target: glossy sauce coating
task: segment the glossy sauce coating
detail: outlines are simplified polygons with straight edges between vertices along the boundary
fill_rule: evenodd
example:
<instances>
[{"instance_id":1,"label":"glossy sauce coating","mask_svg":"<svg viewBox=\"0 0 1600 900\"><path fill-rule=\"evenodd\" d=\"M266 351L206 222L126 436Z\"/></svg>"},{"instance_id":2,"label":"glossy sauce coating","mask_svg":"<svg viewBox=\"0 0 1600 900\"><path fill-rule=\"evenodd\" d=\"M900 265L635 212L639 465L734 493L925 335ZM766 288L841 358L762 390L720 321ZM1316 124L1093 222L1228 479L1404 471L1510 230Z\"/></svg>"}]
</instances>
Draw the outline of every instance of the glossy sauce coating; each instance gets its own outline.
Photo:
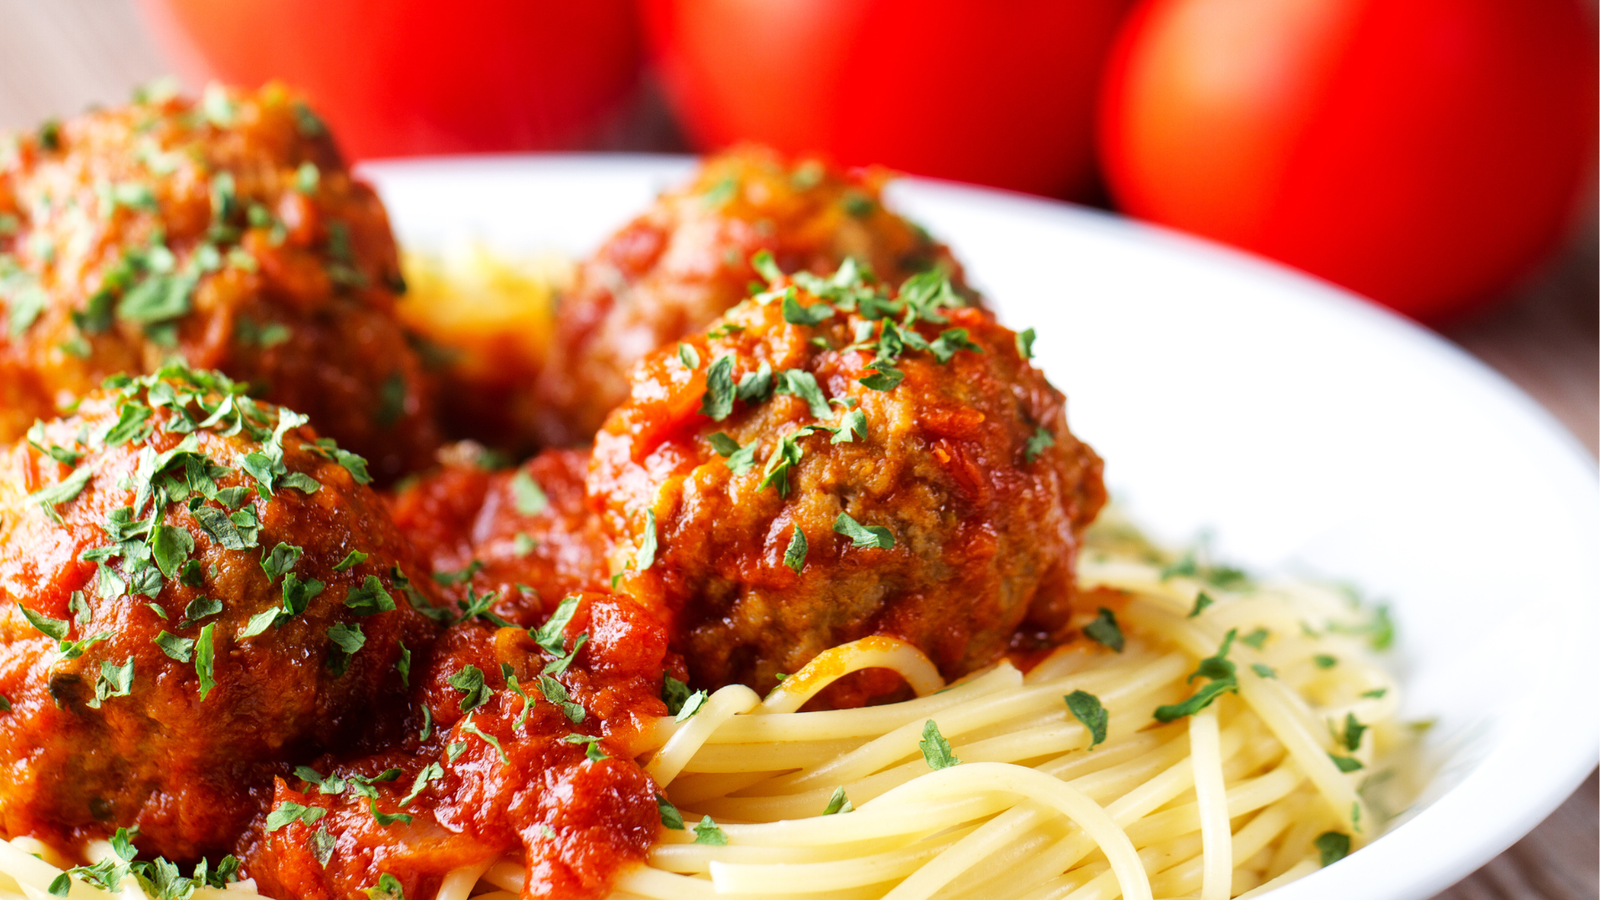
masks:
<instances>
[{"instance_id":1,"label":"glossy sauce coating","mask_svg":"<svg viewBox=\"0 0 1600 900\"><path fill-rule=\"evenodd\" d=\"M323 786L297 776L276 781L274 809L290 802L327 811L272 828L264 814L240 840L240 856L265 893L278 897L337 898L364 896L383 872L395 875L408 897L426 897L452 868L487 863L512 850L523 857L528 880L522 897L584 900L604 895L619 866L642 860L660 828L655 785L632 760L641 726L667 709L658 696L663 671L684 672L668 654L665 633L655 618L623 597L585 593L575 605L561 645L567 653L578 647L568 668L556 675L565 708L550 699L538 676L558 656L536 645L526 630L463 622L446 633L415 678L410 704L411 736L381 753L346 761L322 760L311 767ZM460 673L469 665L482 673L485 692L481 697L459 689ZM353 776L380 779L386 770L399 771L370 785L371 797L350 788L323 790ZM412 817L383 824L372 811ZM508 667L527 699L509 686L502 667ZM331 847L323 866L318 847Z\"/></svg>"},{"instance_id":2,"label":"glossy sauce coating","mask_svg":"<svg viewBox=\"0 0 1600 900\"><path fill-rule=\"evenodd\" d=\"M0 439L15 440L37 418L48 419L114 372L150 373L175 353L194 367L222 370L268 399L309 415L318 430L366 457L380 480L428 465L437 442L431 383L394 315L394 290L403 287L387 216L374 191L348 174L327 131L305 105L278 86L254 94L211 89L202 101L163 99L87 114L25 135L0 137L0 352Z\"/></svg>"},{"instance_id":3,"label":"glossy sauce coating","mask_svg":"<svg viewBox=\"0 0 1600 900\"><path fill-rule=\"evenodd\" d=\"M223 395L185 375L88 396L73 417L44 425L0 458L0 687L12 708L0 715L0 820L7 835L36 834L70 850L117 827L138 827L141 850L179 860L221 851L269 797L271 773L293 758L353 745L383 705L402 697L395 665L405 647L427 647L437 629L403 599L398 579L410 576L429 595L422 562L388 519L376 494L317 446L310 428L289 428L273 437L281 412L270 405L253 406L262 438L191 425L207 415L198 402L185 403L188 424L154 389L218 403ZM277 444L283 470L270 497L240 461ZM75 473L88 476L79 491L51 508L34 493L72 481ZM128 440L105 432L141 412L148 417ZM359 647L348 653L332 638L336 628L359 634ZM70 466L45 453L80 454ZM205 493L169 499L199 483ZM363 590L371 602L352 609Z\"/></svg>"},{"instance_id":4,"label":"glossy sauce coating","mask_svg":"<svg viewBox=\"0 0 1600 900\"><path fill-rule=\"evenodd\" d=\"M390 499L398 528L429 556L434 571L453 583L444 590L459 599L469 590L497 593L494 611L510 621L527 626L541 623L563 597L575 591L604 589L609 581L608 557L611 545L590 505L585 486L591 454L586 450L548 450L512 469L491 471L469 453L453 453L443 467L412 480Z\"/></svg>"},{"instance_id":5,"label":"glossy sauce coating","mask_svg":"<svg viewBox=\"0 0 1600 900\"><path fill-rule=\"evenodd\" d=\"M852 257L891 286L918 272L936 268L960 279L960 268L947 250L920 228L883 206L880 194L886 173L841 173L815 160L790 162L762 149L746 148L709 159L687 187L664 194L651 209L617 232L580 268L574 288L561 299L550 354L524 408L508 407L519 427L544 446L588 443L612 408L628 398L628 370L645 355L703 327L744 298L757 274L749 262L756 251L767 250L782 270L828 274ZM486 409L480 421L492 421L504 411Z\"/></svg>"},{"instance_id":6,"label":"glossy sauce coating","mask_svg":"<svg viewBox=\"0 0 1600 900\"><path fill-rule=\"evenodd\" d=\"M612 568L625 571L621 587L665 618L698 686L713 687L739 681L762 692L827 648L876 632L903 637L927 652L949 678L996 660L1025 616L1048 622L1066 617L1078 538L1105 500L1100 459L1066 429L1063 397L1019 354L1017 336L979 309L931 307L913 323L894 313L905 348L891 367L901 379L887 390L870 387L887 320L829 307L805 290L785 294L783 280L771 291L741 304L700 335L685 339L692 352L662 349L635 369L632 398L610 416L597 439L589 487L616 542ZM713 409L711 381L724 384L725 409Z\"/></svg>"}]
</instances>

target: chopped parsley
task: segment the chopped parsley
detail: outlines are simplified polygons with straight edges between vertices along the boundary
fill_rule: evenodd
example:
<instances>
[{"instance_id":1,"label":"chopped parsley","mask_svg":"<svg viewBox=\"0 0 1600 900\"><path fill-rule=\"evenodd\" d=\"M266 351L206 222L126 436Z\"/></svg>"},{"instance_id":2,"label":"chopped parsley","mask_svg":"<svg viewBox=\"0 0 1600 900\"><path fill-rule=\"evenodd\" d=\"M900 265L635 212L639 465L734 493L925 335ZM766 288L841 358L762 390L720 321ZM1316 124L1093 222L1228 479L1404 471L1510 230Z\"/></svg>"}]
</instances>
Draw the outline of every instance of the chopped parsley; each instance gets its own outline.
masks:
<instances>
[{"instance_id":1,"label":"chopped parsley","mask_svg":"<svg viewBox=\"0 0 1600 900\"><path fill-rule=\"evenodd\" d=\"M602 737L574 733L564 736L563 743L585 745L585 755L591 762L598 762L610 758L599 746Z\"/></svg>"},{"instance_id":2,"label":"chopped parsley","mask_svg":"<svg viewBox=\"0 0 1600 900\"><path fill-rule=\"evenodd\" d=\"M1033 359L1033 347L1036 337L1035 329L1031 327L1016 334L1015 341L1018 354L1024 359Z\"/></svg>"},{"instance_id":3,"label":"chopped parsley","mask_svg":"<svg viewBox=\"0 0 1600 900\"><path fill-rule=\"evenodd\" d=\"M699 690L688 696L674 716L674 721L682 723L698 713L708 698L707 691Z\"/></svg>"},{"instance_id":4,"label":"chopped parsley","mask_svg":"<svg viewBox=\"0 0 1600 900\"><path fill-rule=\"evenodd\" d=\"M199 692L202 702L215 686L214 673L214 635L215 623L203 626L196 642L194 660L197 676L199 680Z\"/></svg>"},{"instance_id":5,"label":"chopped parsley","mask_svg":"<svg viewBox=\"0 0 1600 900\"><path fill-rule=\"evenodd\" d=\"M585 720L586 716L585 710L579 703L573 702L567 690L554 678L545 674L540 674L537 678L538 686L545 699L559 708L570 722L574 724L580 724ZM508 676L509 680L515 676Z\"/></svg>"},{"instance_id":6,"label":"chopped parsley","mask_svg":"<svg viewBox=\"0 0 1600 900\"><path fill-rule=\"evenodd\" d=\"M182 638L163 630L152 640L167 657L182 663L188 663L192 660L196 641L192 639Z\"/></svg>"},{"instance_id":7,"label":"chopped parsley","mask_svg":"<svg viewBox=\"0 0 1600 900\"><path fill-rule=\"evenodd\" d=\"M502 765L510 765L510 760L497 737L481 731L472 719L469 718L459 726L462 733L476 737L494 748Z\"/></svg>"},{"instance_id":8,"label":"chopped parsley","mask_svg":"<svg viewBox=\"0 0 1600 900\"><path fill-rule=\"evenodd\" d=\"M549 504L548 497L540 486L525 469L521 469L511 477L510 486L514 507L520 515L529 517L538 515L546 510Z\"/></svg>"},{"instance_id":9,"label":"chopped parsley","mask_svg":"<svg viewBox=\"0 0 1600 900\"><path fill-rule=\"evenodd\" d=\"M741 475L753 468L755 452L758 446L753 442L743 447L724 432L717 432L708 436L708 440L716 452L725 459L728 467L734 474Z\"/></svg>"},{"instance_id":10,"label":"chopped parsley","mask_svg":"<svg viewBox=\"0 0 1600 900\"><path fill-rule=\"evenodd\" d=\"M394 598L385 588L377 576L369 574L361 585L352 588L348 591L344 600L344 606L359 616L369 616L393 610L397 608Z\"/></svg>"},{"instance_id":11,"label":"chopped parsley","mask_svg":"<svg viewBox=\"0 0 1600 900\"><path fill-rule=\"evenodd\" d=\"M853 547L859 549L892 549L895 545L894 536L888 528L880 526L863 526L846 512L841 511L834 521L833 528L835 532L850 538Z\"/></svg>"},{"instance_id":12,"label":"chopped parsley","mask_svg":"<svg viewBox=\"0 0 1600 900\"><path fill-rule=\"evenodd\" d=\"M1154 712L1154 717L1158 722L1167 723L1183 717L1193 715L1211 704L1220 694L1238 691L1236 664L1226 658L1236 634L1236 629L1230 629L1215 655L1201 660L1195 671L1188 678L1186 683L1192 683L1196 678L1205 677L1209 681L1187 699L1177 704L1158 706Z\"/></svg>"},{"instance_id":13,"label":"chopped parsley","mask_svg":"<svg viewBox=\"0 0 1600 900\"><path fill-rule=\"evenodd\" d=\"M489 701L490 692L485 683L483 672L474 665L466 664L448 679L447 683L462 695L458 706L463 713L471 712Z\"/></svg>"},{"instance_id":14,"label":"chopped parsley","mask_svg":"<svg viewBox=\"0 0 1600 900\"><path fill-rule=\"evenodd\" d=\"M1329 757L1334 763L1341 773L1349 773L1357 771L1363 768L1363 764L1360 761L1348 756L1329 754Z\"/></svg>"},{"instance_id":15,"label":"chopped parsley","mask_svg":"<svg viewBox=\"0 0 1600 900\"><path fill-rule=\"evenodd\" d=\"M675 678L669 674L664 673L661 698L668 708L669 714L674 715L680 712L690 695L687 684Z\"/></svg>"},{"instance_id":16,"label":"chopped parsley","mask_svg":"<svg viewBox=\"0 0 1600 900\"><path fill-rule=\"evenodd\" d=\"M1353 753L1359 749L1364 733L1369 727L1360 723L1353 714L1347 714L1342 737L1344 746Z\"/></svg>"},{"instance_id":17,"label":"chopped parsley","mask_svg":"<svg viewBox=\"0 0 1600 900\"><path fill-rule=\"evenodd\" d=\"M727 845L728 841L727 835L721 828L717 826L709 815L705 815L702 819L693 829L695 836L694 843L715 846L722 846Z\"/></svg>"},{"instance_id":18,"label":"chopped parsley","mask_svg":"<svg viewBox=\"0 0 1600 900\"><path fill-rule=\"evenodd\" d=\"M1085 636L1119 653L1123 652L1125 645L1125 639L1114 613L1104 606L1098 608L1097 617L1082 629Z\"/></svg>"},{"instance_id":19,"label":"chopped parsley","mask_svg":"<svg viewBox=\"0 0 1600 900\"><path fill-rule=\"evenodd\" d=\"M784 553L783 563L797 574L801 572L804 567L808 551L808 542L803 530L795 524L790 541Z\"/></svg>"},{"instance_id":20,"label":"chopped parsley","mask_svg":"<svg viewBox=\"0 0 1600 900\"><path fill-rule=\"evenodd\" d=\"M1092 750L1107 738L1108 713L1095 695L1081 690L1075 690L1063 698L1071 714L1090 731L1091 741L1087 749Z\"/></svg>"},{"instance_id":21,"label":"chopped parsley","mask_svg":"<svg viewBox=\"0 0 1600 900\"><path fill-rule=\"evenodd\" d=\"M848 798L844 787L840 786L835 789L822 813L823 816L853 812L854 808Z\"/></svg>"},{"instance_id":22,"label":"chopped parsley","mask_svg":"<svg viewBox=\"0 0 1600 900\"><path fill-rule=\"evenodd\" d=\"M1034 461L1041 452L1055 444L1055 440L1052 434L1042 426L1036 426L1034 433L1027 439L1024 449L1024 457L1026 462L1030 463Z\"/></svg>"},{"instance_id":23,"label":"chopped parsley","mask_svg":"<svg viewBox=\"0 0 1600 900\"><path fill-rule=\"evenodd\" d=\"M266 820L265 829L267 833L275 832L290 824L299 821L309 826L320 820L328 811L322 807L304 805L290 801L285 801L270 812Z\"/></svg>"},{"instance_id":24,"label":"chopped parsley","mask_svg":"<svg viewBox=\"0 0 1600 900\"><path fill-rule=\"evenodd\" d=\"M332 645L327 656L327 665L336 677L343 676L348 669L350 659L364 646L366 638L359 624L336 623L327 630L326 634Z\"/></svg>"},{"instance_id":25,"label":"chopped parsley","mask_svg":"<svg viewBox=\"0 0 1600 900\"><path fill-rule=\"evenodd\" d=\"M950 745L944 737L933 719L928 719L925 723L921 739L918 745L927 764L933 771L958 765L961 761L952 751Z\"/></svg>"},{"instance_id":26,"label":"chopped parsley","mask_svg":"<svg viewBox=\"0 0 1600 900\"><path fill-rule=\"evenodd\" d=\"M685 368L691 371L698 369L700 360L697 350L691 345L680 342L677 347L677 354L678 358Z\"/></svg>"},{"instance_id":27,"label":"chopped parsley","mask_svg":"<svg viewBox=\"0 0 1600 900\"><path fill-rule=\"evenodd\" d=\"M681 831L685 830L685 824L680 811L662 794L656 793L656 800L662 825L668 829Z\"/></svg>"},{"instance_id":28,"label":"chopped parsley","mask_svg":"<svg viewBox=\"0 0 1600 900\"><path fill-rule=\"evenodd\" d=\"M1314 843L1319 853L1321 866L1326 867L1348 856L1351 848L1351 841L1350 836L1339 832L1329 831L1320 835L1315 839Z\"/></svg>"},{"instance_id":29,"label":"chopped parsley","mask_svg":"<svg viewBox=\"0 0 1600 900\"><path fill-rule=\"evenodd\" d=\"M734 359L731 355L722 355L715 359L708 370L706 386L699 412L715 421L722 421L730 414L736 394L743 399L743 386L736 392L732 377Z\"/></svg>"},{"instance_id":30,"label":"chopped parsley","mask_svg":"<svg viewBox=\"0 0 1600 900\"><path fill-rule=\"evenodd\" d=\"M1186 617L1190 618L1194 618L1199 616L1204 610L1215 602L1213 599L1202 590L1198 592L1193 607Z\"/></svg>"},{"instance_id":31,"label":"chopped parsley","mask_svg":"<svg viewBox=\"0 0 1600 900\"><path fill-rule=\"evenodd\" d=\"M654 509L647 509L645 516L646 520L644 531L639 543L639 548L635 556L635 568L641 572L649 570L654 564L658 549L657 524Z\"/></svg>"}]
</instances>

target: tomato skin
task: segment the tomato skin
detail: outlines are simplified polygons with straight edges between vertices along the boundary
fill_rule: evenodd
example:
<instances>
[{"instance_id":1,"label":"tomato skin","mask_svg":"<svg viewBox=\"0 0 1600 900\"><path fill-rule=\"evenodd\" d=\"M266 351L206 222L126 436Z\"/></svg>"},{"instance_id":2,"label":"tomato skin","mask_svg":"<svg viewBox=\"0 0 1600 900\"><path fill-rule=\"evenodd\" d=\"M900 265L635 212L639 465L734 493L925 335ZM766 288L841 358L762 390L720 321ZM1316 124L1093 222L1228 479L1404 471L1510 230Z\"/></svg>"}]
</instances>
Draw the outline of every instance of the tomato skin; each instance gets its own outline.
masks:
<instances>
[{"instance_id":1,"label":"tomato skin","mask_svg":"<svg viewBox=\"0 0 1600 900\"><path fill-rule=\"evenodd\" d=\"M765 143L789 154L818 152L844 165L880 164L915 173L1047 194L1079 196L1093 183L1093 113L1103 60L1129 0L781 0L757 3L744 0L641 0L650 42L678 117L696 144L709 150L745 140Z\"/></svg>"},{"instance_id":2,"label":"tomato skin","mask_svg":"<svg viewBox=\"0 0 1600 900\"><path fill-rule=\"evenodd\" d=\"M1101 156L1111 193L1122 211L1211 237L1302 267L1420 320L1437 323L1475 312L1551 250L1571 223L1594 160L1597 94L1596 25L1581 0L1148 0L1129 18L1112 55L1101 106Z\"/></svg>"},{"instance_id":3,"label":"tomato skin","mask_svg":"<svg viewBox=\"0 0 1600 900\"><path fill-rule=\"evenodd\" d=\"M140 0L145 14L182 72L193 84L215 79L252 86L278 78L307 93L333 128L346 154L357 159L401 155L570 148L587 141L634 91L643 56L633 0L454 0L450 3L416 0Z\"/></svg>"}]
</instances>

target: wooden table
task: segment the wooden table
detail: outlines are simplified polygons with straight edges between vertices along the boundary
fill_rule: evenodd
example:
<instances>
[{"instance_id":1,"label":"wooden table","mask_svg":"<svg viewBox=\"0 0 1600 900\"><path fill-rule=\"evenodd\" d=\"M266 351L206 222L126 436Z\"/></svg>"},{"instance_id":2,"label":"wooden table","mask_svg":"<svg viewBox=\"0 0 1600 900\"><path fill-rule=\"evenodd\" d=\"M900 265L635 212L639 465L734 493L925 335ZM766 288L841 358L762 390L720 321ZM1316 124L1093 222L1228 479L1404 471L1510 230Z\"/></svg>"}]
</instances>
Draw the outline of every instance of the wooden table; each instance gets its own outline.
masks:
<instances>
[{"instance_id":1,"label":"wooden table","mask_svg":"<svg viewBox=\"0 0 1600 900\"><path fill-rule=\"evenodd\" d=\"M1445 330L1444 334L1517 383L1561 420L1593 454L1600 450L1600 286L1596 228L1592 212L1587 225L1576 228L1567 249L1515 292L1507 306L1485 318ZM132 87L167 71L127 0L0 0L0 129L29 127L49 116L69 115L92 103L123 103ZM1600 784L1593 773L1581 788L1529 836L1435 900L1592 900L1600 895L1600 802ZM622 141L639 149L659 149L662 130L656 121L640 129L646 137Z\"/></svg>"}]
</instances>

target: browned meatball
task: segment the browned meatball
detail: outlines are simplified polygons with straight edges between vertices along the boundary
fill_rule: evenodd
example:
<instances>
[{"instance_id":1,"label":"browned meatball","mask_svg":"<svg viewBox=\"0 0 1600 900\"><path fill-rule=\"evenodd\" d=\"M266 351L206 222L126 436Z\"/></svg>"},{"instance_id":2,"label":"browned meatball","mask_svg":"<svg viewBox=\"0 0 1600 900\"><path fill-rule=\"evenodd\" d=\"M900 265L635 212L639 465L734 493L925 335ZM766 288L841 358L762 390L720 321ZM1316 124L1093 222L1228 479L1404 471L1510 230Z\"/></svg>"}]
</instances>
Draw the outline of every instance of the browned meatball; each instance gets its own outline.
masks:
<instances>
[{"instance_id":1,"label":"browned meatball","mask_svg":"<svg viewBox=\"0 0 1600 900\"><path fill-rule=\"evenodd\" d=\"M1105 500L1098 457L1067 430L1062 397L1019 352L1017 336L975 308L948 308L956 296L940 278L916 278L892 301L848 279L834 279L826 301L806 291L784 291L781 277L776 289L733 308L710 331L648 358L634 373L632 399L613 413L597 438L590 487L618 541L612 567L629 569L622 587L668 618L695 680L708 687L739 681L763 691L825 649L875 632L903 637L925 650L947 676L958 676L997 658L1030 608L1046 619L1067 603L1078 537Z\"/></svg>"},{"instance_id":2,"label":"browned meatball","mask_svg":"<svg viewBox=\"0 0 1600 900\"><path fill-rule=\"evenodd\" d=\"M138 827L140 849L180 860L223 849L272 793L272 777L289 760L348 745L367 726L374 706L402 698L410 650L426 648L438 629L410 601L431 609L426 572L370 487L360 459L322 441L289 410L251 401L220 376L177 368L89 395L71 417L39 425L0 456L0 689L11 705L0 717L0 828L9 835L32 834L68 849L120 827Z\"/></svg>"},{"instance_id":3,"label":"browned meatball","mask_svg":"<svg viewBox=\"0 0 1600 900\"><path fill-rule=\"evenodd\" d=\"M710 158L687 187L664 194L655 206L614 235L579 271L576 285L561 301L549 354L531 393L514 384L508 392L490 392L454 408L467 422L545 446L587 444L609 411L628 396L627 370L647 353L700 329L744 298L756 273L749 262L755 252L766 249L785 272L831 273L847 259L854 259L891 286L918 272L937 268L959 279L959 268L945 247L881 203L883 173L842 174L813 159L791 164L768 151L749 148Z\"/></svg>"},{"instance_id":4,"label":"browned meatball","mask_svg":"<svg viewBox=\"0 0 1600 900\"><path fill-rule=\"evenodd\" d=\"M608 583L607 557L611 546L587 500L585 481L591 454L586 450L549 450L510 470L491 471L469 453L447 452L448 462L438 470L409 482L389 501L400 530L430 558L436 577L466 600L466 590L497 594L492 610L509 621L526 626L538 624L571 592L603 589Z\"/></svg>"},{"instance_id":5,"label":"browned meatball","mask_svg":"<svg viewBox=\"0 0 1600 900\"><path fill-rule=\"evenodd\" d=\"M394 291L401 286L396 251L383 207L372 190L349 175L323 125L305 106L280 88L269 87L254 95L209 88L202 102L167 99L93 113L0 143L0 393L0 440L14 440L37 418L50 418L112 373L152 371L176 354L198 368L218 368L266 398L306 413L320 431L368 458L380 479L428 464L437 441L430 384L394 315Z\"/></svg>"}]
</instances>

